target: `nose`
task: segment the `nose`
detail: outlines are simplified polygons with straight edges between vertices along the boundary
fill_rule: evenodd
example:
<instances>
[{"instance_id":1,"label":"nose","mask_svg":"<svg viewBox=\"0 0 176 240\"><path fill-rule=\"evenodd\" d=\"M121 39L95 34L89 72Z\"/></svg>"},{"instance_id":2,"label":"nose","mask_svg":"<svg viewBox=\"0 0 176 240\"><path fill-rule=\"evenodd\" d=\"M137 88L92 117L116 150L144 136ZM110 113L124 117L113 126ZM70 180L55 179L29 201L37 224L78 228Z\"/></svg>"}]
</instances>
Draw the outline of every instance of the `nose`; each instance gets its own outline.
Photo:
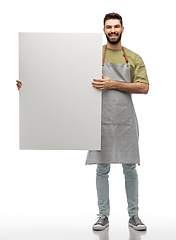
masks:
<instances>
[{"instance_id":1,"label":"nose","mask_svg":"<svg viewBox=\"0 0 176 240\"><path fill-rule=\"evenodd\" d=\"M112 26L111 32L115 32L115 28L113 27Z\"/></svg>"}]
</instances>

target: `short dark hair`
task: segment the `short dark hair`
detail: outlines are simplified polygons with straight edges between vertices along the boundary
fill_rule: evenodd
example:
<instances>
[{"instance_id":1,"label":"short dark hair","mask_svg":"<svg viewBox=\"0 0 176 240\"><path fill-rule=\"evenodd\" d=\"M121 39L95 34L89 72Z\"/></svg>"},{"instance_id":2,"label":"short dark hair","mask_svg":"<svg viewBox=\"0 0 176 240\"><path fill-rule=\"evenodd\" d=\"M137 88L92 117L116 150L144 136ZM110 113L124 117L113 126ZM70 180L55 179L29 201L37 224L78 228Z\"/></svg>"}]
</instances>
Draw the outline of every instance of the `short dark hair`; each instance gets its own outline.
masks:
<instances>
[{"instance_id":1,"label":"short dark hair","mask_svg":"<svg viewBox=\"0 0 176 240\"><path fill-rule=\"evenodd\" d=\"M123 22L122 18L119 14L112 12L114 13L109 13L105 15L104 20L104 28L105 26L105 22L110 19L119 19L121 24L121 26L123 26Z\"/></svg>"}]
</instances>

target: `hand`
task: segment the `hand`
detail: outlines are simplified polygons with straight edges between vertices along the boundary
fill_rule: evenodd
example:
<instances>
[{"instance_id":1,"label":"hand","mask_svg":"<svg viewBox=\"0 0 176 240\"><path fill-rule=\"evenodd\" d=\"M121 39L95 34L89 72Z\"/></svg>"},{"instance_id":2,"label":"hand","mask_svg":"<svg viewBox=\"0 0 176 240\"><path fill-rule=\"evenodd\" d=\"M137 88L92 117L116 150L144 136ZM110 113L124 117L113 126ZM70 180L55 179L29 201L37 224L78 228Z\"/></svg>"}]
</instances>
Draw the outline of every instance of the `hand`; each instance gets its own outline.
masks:
<instances>
[{"instance_id":1,"label":"hand","mask_svg":"<svg viewBox=\"0 0 176 240\"><path fill-rule=\"evenodd\" d=\"M94 82L92 82L92 86L99 90L108 89L112 89L114 85L114 80L111 79L107 77L103 76L103 73L102 75L102 79L93 79Z\"/></svg>"},{"instance_id":2,"label":"hand","mask_svg":"<svg viewBox=\"0 0 176 240\"><path fill-rule=\"evenodd\" d=\"M22 86L22 82L19 80L15 81L18 83L16 84L18 89L18 91L21 87Z\"/></svg>"}]
</instances>

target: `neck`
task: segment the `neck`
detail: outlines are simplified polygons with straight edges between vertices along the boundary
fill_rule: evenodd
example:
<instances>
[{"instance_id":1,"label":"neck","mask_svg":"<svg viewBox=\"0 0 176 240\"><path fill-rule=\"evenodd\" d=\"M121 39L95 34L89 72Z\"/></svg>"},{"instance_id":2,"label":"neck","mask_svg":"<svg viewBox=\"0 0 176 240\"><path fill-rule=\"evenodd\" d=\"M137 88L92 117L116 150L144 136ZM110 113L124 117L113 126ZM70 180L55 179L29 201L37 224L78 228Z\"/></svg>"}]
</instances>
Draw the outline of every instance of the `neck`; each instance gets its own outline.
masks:
<instances>
[{"instance_id":1,"label":"neck","mask_svg":"<svg viewBox=\"0 0 176 240\"><path fill-rule=\"evenodd\" d=\"M107 48L114 50L118 50L122 48L121 43L121 42L120 40L117 44L113 44L108 41L107 42Z\"/></svg>"}]
</instances>

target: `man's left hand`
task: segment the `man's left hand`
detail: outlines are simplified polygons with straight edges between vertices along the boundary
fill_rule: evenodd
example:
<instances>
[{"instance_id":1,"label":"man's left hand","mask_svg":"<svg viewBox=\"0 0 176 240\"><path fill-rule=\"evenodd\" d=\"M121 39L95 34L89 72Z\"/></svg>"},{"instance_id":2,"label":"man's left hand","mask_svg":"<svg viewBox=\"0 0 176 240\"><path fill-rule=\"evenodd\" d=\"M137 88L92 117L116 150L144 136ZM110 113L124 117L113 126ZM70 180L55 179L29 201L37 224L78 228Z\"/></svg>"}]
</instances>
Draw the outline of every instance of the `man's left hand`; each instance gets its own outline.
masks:
<instances>
[{"instance_id":1,"label":"man's left hand","mask_svg":"<svg viewBox=\"0 0 176 240\"><path fill-rule=\"evenodd\" d=\"M102 75L102 79L93 79L92 86L99 90L108 89L112 89L114 84L114 80L111 79L107 77L103 76L103 73Z\"/></svg>"}]
</instances>

